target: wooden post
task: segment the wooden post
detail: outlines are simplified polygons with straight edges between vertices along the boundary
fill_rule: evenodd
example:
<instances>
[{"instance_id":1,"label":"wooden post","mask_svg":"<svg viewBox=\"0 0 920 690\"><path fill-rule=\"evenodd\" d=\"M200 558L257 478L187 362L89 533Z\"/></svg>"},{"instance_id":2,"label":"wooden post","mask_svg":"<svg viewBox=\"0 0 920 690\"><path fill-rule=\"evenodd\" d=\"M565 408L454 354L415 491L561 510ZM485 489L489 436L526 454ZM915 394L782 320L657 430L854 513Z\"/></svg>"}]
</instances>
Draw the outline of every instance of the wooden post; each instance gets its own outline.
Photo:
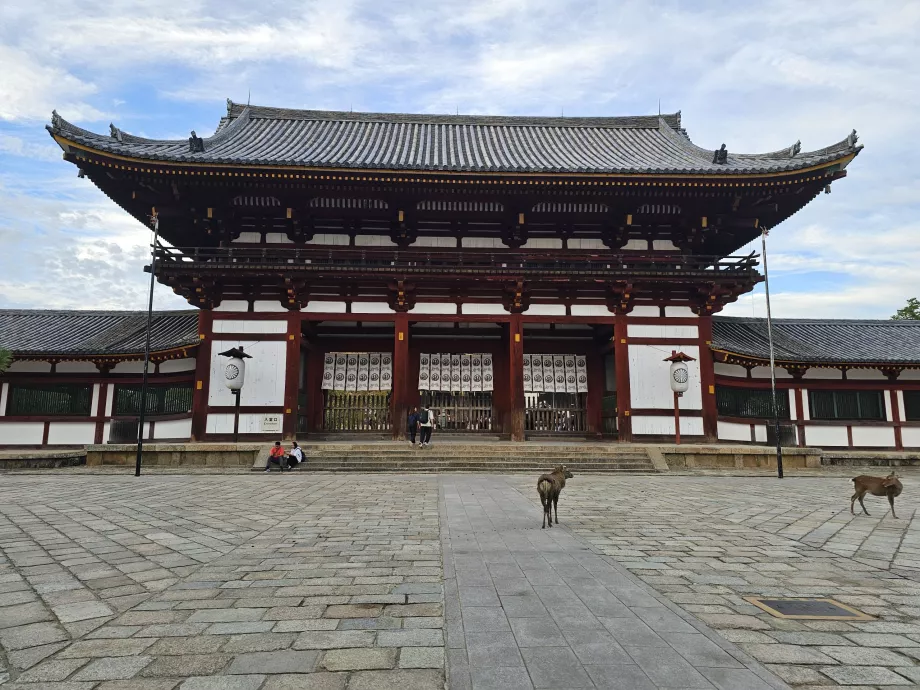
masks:
<instances>
[{"instance_id":1,"label":"wooden post","mask_svg":"<svg viewBox=\"0 0 920 690\"><path fill-rule=\"evenodd\" d=\"M887 390L890 397L892 420L894 427L895 446L896 450L903 450L902 434L898 390L894 389Z\"/></svg>"},{"instance_id":2,"label":"wooden post","mask_svg":"<svg viewBox=\"0 0 920 690\"><path fill-rule=\"evenodd\" d=\"M623 442L633 442L630 412L631 405L627 332L626 315L617 314L614 321L614 344L615 372L617 391L617 419L618 441Z\"/></svg>"},{"instance_id":3,"label":"wooden post","mask_svg":"<svg viewBox=\"0 0 920 690\"><path fill-rule=\"evenodd\" d=\"M406 440L406 426L410 368L409 363L409 321L407 313L402 312L395 315L394 334L393 385L391 399L391 420L393 440Z\"/></svg>"},{"instance_id":4,"label":"wooden post","mask_svg":"<svg viewBox=\"0 0 920 690\"><path fill-rule=\"evenodd\" d=\"M586 356L586 372L588 379L588 390L586 398L586 429L589 436L600 437L603 432L603 422L602 415L603 395L605 384L605 373L603 356L596 350Z\"/></svg>"},{"instance_id":5,"label":"wooden post","mask_svg":"<svg viewBox=\"0 0 920 690\"><path fill-rule=\"evenodd\" d=\"M195 384L193 395L192 427L191 442L203 442L206 433L207 421L209 379L211 362L213 313L204 309L199 312L199 344L196 355Z\"/></svg>"},{"instance_id":6,"label":"wooden post","mask_svg":"<svg viewBox=\"0 0 920 690\"><path fill-rule=\"evenodd\" d=\"M679 403L679 399L680 395L676 390L673 394L674 408L675 430L675 442L678 446L680 443L680 426Z\"/></svg>"},{"instance_id":7,"label":"wooden post","mask_svg":"<svg viewBox=\"0 0 920 690\"><path fill-rule=\"evenodd\" d=\"M710 443L716 442L718 438L718 414L715 391L714 361L711 348L712 338L712 316L699 316L699 361L701 377L702 408L703 422L703 431L706 441Z\"/></svg>"},{"instance_id":8,"label":"wooden post","mask_svg":"<svg viewBox=\"0 0 920 690\"><path fill-rule=\"evenodd\" d=\"M95 412L97 419L94 434L94 444L101 444L107 441L104 437L104 430L106 419L106 409L108 401L108 390L109 386L108 379L108 371L99 371L106 377L101 379L98 400L98 406Z\"/></svg>"},{"instance_id":9,"label":"wooden post","mask_svg":"<svg viewBox=\"0 0 920 690\"><path fill-rule=\"evenodd\" d=\"M302 339L301 317L299 312L293 312L288 315L284 399L284 410L282 426L282 435L284 440L295 440L297 431L297 416L301 358L300 351Z\"/></svg>"},{"instance_id":10,"label":"wooden post","mask_svg":"<svg viewBox=\"0 0 920 690\"><path fill-rule=\"evenodd\" d=\"M804 412L803 393L802 388L797 386L794 390L794 395L796 411L797 444L800 448L805 446L805 427Z\"/></svg>"},{"instance_id":11,"label":"wooden post","mask_svg":"<svg viewBox=\"0 0 920 690\"><path fill-rule=\"evenodd\" d=\"M507 428L510 433L511 441L525 441L524 422L525 403L523 379L523 337L522 318L520 314L512 314L508 324L508 348L509 356L508 360L509 372L509 424Z\"/></svg>"}]
</instances>

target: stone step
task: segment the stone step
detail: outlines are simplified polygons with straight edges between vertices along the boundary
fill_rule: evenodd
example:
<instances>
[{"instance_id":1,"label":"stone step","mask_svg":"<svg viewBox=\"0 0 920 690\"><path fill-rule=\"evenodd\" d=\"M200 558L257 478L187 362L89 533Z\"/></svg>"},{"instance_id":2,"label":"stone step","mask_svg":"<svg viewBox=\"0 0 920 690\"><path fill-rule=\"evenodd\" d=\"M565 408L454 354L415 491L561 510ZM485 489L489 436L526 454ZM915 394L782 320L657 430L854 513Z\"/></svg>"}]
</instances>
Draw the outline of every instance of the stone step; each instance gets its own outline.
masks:
<instances>
[{"instance_id":1,"label":"stone step","mask_svg":"<svg viewBox=\"0 0 920 690\"><path fill-rule=\"evenodd\" d=\"M547 468L538 466L483 467L479 466L464 467L425 465L416 465L404 467L383 466L379 467L362 467L329 465L315 468L301 468L294 472L336 472L367 473L386 472L419 473L463 472L472 473L528 473L539 474L545 472ZM589 474L613 473L649 475L658 473L653 467L626 468L607 466L584 468L580 473Z\"/></svg>"}]
</instances>

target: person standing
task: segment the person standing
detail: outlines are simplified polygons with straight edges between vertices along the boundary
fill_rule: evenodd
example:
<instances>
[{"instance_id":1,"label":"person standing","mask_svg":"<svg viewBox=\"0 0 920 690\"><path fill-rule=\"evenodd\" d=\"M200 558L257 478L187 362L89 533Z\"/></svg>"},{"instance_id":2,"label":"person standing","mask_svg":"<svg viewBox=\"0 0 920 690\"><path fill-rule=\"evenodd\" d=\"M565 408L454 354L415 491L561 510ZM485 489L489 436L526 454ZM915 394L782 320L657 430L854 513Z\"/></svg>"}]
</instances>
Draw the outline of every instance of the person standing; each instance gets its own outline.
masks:
<instances>
[{"instance_id":1,"label":"person standing","mask_svg":"<svg viewBox=\"0 0 920 690\"><path fill-rule=\"evenodd\" d=\"M427 405L423 405L423 406L419 413L420 441L420 447L430 446L434 417L430 409Z\"/></svg>"},{"instance_id":2,"label":"person standing","mask_svg":"<svg viewBox=\"0 0 920 690\"><path fill-rule=\"evenodd\" d=\"M415 406L408 418L407 428L410 438L410 443L415 446L416 443L416 436L418 432L419 422L419 408Z\"/></svg>"}]
</instances>

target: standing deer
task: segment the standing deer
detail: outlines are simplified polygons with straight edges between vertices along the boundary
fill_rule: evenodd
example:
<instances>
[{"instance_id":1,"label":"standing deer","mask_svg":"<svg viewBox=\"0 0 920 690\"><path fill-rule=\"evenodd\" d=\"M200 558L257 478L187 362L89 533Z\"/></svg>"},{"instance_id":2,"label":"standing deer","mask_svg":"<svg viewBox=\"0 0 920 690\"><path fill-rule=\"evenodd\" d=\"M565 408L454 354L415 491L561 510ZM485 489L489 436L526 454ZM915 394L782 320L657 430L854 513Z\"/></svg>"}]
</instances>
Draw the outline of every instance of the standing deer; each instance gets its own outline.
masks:
<instances>
[{"instance_id":1,"label":"standing deer","mask_svg":"<svg viewBox=\"0 0 920 690\"><path fill-rule=\"evenodd\" d=\"M546 528L547 516L549 517L549 528L553 526L553 517L552 510L555 509L556 524L558 524L558 501L561 491L565 486L567 477L572 479L573 475L564 464L556 467L552 473L541 475L537 483L537 487L544 513L542 529Z\"/></svg>"},{"instance_id":2,"label":"standing deer","mask_svg":"<svg viewBox=\"0 0 920 690\"><path fill-rule=\"evenodd\" d=\"M854 506L856 500L858 500L864 513L869 516L862 499L867 492L875 496L882 496L887 495L891 508L893 518L897 519L894 508L894 498L901 494L903 487L896 473L894 471L885 478L862 475L853 479L855 492L851 499L851 514L855 515Z\"/></svg>"}]
</instances>

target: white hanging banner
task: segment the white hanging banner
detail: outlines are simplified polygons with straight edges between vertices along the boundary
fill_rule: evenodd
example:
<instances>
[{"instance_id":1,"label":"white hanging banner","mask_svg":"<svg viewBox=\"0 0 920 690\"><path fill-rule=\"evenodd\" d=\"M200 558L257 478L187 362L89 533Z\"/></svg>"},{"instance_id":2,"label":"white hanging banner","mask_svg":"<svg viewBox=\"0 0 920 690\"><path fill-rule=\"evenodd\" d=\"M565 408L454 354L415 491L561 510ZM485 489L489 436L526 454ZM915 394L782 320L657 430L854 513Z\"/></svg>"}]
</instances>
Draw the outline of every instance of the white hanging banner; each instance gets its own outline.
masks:
<instances>
[{"instance_id":1,"label":"white hanging banner","mask_svg":"<svg viewBox=\"0 0 920 690\"><path fill-rule=\"evenodd\" d=\"M461 392L467 393L471 391L472 380L471 369L471 364L472 356L469 354L463 354L461 357Z\"/></svg>"},{"instance_id":2,"label":"white hanging banner","mask_svg":"<svg viewBox=\"0 0 920 690\"><path fill-rule=\"evenodd\" d=\"M461 366L461 356L458 354L453 354L450 359L451 372L450 387L450 392L460 392L461 374L460 370Z\"/></svg>"},{"instance_id":3,"label":"white hanging banner","mask_svg":"<svg viewBox=\"0 0 920 690\"><path fill-rule=\"evenodd\" d=\"M430 386L429 390L434 391L441 391L441 381L440 354L436 354L430 355L430 367L429 376Z\"/></svg>"},{"instance_id":4,"label":"white hanging banner","mask_svg":"<svg viewBox=\"0 0 920 690\"><path fill-rule=\"evenodd\" d=\"M345 391L357 391L358 362L358 358L357 354L351 353L347 355L346 376L346 380Z\"/></svg>"},{"instance_id":5,"label":"white hanging banner","mask_svg":"<svg viewBox=\"0 0 920 690\"><path fill-rule=\"evenodd\" d=\"M369 353L370 362L369 365L369 372L368 391L380 391L380 367L381 357L380 353Z\"/></svg>"},{"instance_id":6,"label":"white hanging banner","mask_svg":"<svg viewBox=\"0 0 920 690\"><path fill-rule=\"evenodd\" d=\"M584 393L588 392L588 380L586 366L586 357L583 355L577 355L575 359L576 377L576 385L578 393Z\"/></svg>"},{"instance_id":7,"label":"white hanging banner","mask_svg":"<svg viewBox=\"0 0 920 690\"><path fill-rule=\"evenodd\" d=\"M542 356L542 362L544 381L544 392L552 393L555 392L555 379L553 371L553 358L550 356Z\"/></svg>"},{"instance_id":8,"label":"white hanging banner","mask_svg":"<svg viewBox=\"0 0 920 690\"><path fill-rule=\"evenodd\" d=\"M388 391L392 389L392 370L393 358L391 353L379 353L381 358L380 373L380 390L384 391Z\"/></svg>"},{"instance_id":9,"label":"white hanging banner","mask_svg":"<svg viewBox=\"0 0 920 690\"><path fill-rule=\"evenodd\" d=\"M335 369L334 390L338 391L342 391L346 389L346 379L347 359L346 355L340 353L336 353L335 358Z\"/></svg>"},{"instance_id":10,"label":"white hanging banner","mask_svg":"<svg viewBox=\"0 0 920 690\"><path fill-rule=\"evenodd\" d=\"M357 391L369 391L369 375L370 357L369 353L359 353L358 358Z\"/></svg>"},{"instance_id":11,"label":"white hanging banner","mask_svg":"<svg viewBox=\"0 0 920 690\"><path fill-rule=\"evenodd\" d=\"M565 392L573 394L577 392L577 382L575 362L575 356L571 355L565 355L564 360L565 388Z\"/></svg>"},{"instance_id":12,"label":"white hanging banner","mask_svg":"<svg viewBox=\"0 0 920 690\"><path fill-rule=\"evenodd\" d=\"M482 365L483 391L492 391L494 386L493 375L493 367L492 356L489 354L483 354Z\"/></svg>"},{"instance_id":13,"label":"white hanging banner","mask_svg":"<svg viewBox=\"0 0 920 690\"><path fill-rule=\"evenodd\" d=\"M544 392L542 355L531 355L532 392Z\"/></svg>"},{"instance_id":14,"label":"white hanging banner","mask_svg":"<svg viewBox=\"0 0 920 690\"><path fill-rule=\"evenodd\" d=\"M322 381L322 390L329 390L333 389L335 377L335 353L327 353L324 357L324 361Z\"/></svg>"},{"instance_id":15,"label":"white hanging banner","mask_svg":"<svg viewBox=\"0 0 920 690\"><path fill-rule=\"evenodd\" d=\"M441 391L448 392L451 390L451 359L449 354L441 353Z\"/></svg>"},{"instance_id":16,"label":"white hanging banner","mask_svg":"<svg viewBox=\"0 0 920 690\"><path fill-rule=\"evenodd\" d=\"M565 391L566 377L565 379L564 358L560 355L555 355L552 357L553 363L554 387L555 393L564 393Z\"/></svg>"},{"instance_id":17,"label":"white hanging banner","mask_svg":"<svg viewBox=\"0 0 920 690\"><path fill-rule=\"evenodd\" d=\"M430 371L430 364L431 356L427 354L421 354L420 357L418 387L419 391L426 390L430 390L430 381L429 377Z\"/></svg>"},{"instance_id":18,"label":"white hanging banner","mask_svg":"<svg viewBox=\"0 0 920 690\"><path fill-rule=\"evenodd\" d=\"M478 354L474 354L471 358L471 392L480 392L483 390L482 367L482 355Z\"/></svg>"},{"instance_id":19,"label":"white hanging banner","mask_svg":"<svg viewBox=\"0 0 920 690\"><path fill-rule=\"evenodd\" d=\"M524 392L533 392L532 371L532 356L528 354L523 354L523 370L522 375Z\"/></svg>"}]
</instances>

